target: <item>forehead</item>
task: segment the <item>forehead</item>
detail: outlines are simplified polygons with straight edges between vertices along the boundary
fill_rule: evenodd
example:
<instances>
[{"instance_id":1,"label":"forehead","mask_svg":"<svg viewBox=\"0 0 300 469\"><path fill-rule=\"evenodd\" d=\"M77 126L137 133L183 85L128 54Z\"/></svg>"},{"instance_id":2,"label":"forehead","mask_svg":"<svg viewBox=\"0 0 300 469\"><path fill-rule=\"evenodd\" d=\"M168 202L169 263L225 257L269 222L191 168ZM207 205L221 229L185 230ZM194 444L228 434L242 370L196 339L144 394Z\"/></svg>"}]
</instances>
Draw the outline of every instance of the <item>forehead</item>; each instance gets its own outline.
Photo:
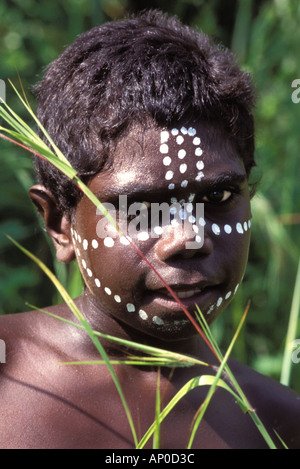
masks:
<instances>
[{"instance_id":1,"label":"forehead","mask_svg":"<svg viewBox=\"0 0 300 469\"><path fill-rule=\"evenodd\" d=\"M212 179L219 176L223 172L227 174L231 171L235 173L245 174L244 166L229 138L220 126L199 122L197 123L179 123L168 129L151 127L145 129L137 128L133 130L116 145L113 157L113 163L109 170L97 175L94 182L98 185L102 186L102 190L116 191L124 193L134 192L137 188L147 191L163 189L172 192L178 188L184 188L194 186L207 178Z\"/></svg>"}]
</instances>

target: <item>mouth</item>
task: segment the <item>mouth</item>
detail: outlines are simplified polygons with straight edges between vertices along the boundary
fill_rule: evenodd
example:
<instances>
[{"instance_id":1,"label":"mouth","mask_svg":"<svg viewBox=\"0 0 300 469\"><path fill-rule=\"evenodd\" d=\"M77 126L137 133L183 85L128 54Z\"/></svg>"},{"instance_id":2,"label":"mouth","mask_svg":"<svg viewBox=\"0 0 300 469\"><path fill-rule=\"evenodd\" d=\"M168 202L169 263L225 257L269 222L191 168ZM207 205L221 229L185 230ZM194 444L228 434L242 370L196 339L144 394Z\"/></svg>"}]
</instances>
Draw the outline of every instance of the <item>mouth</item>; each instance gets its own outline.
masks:
<instances>
[{"instance_id":1,"label":"mouth","mask_svg":"<svg viewBox=\"0 0 300 469\"><path fill-rule=\"evenodd\" d=\"M198 288L194 289L182 290L182 291L174 289L173 290L176 296L180 299L185 299L190 298L194 296L196 296L202 292L202 289ZM167 290L165 290L165 295L170 298L174 298L172 294Z\"/></svg>"},{"instance_id":2,"label":"mouth","mask_svg":"<svg viewBox=\"0 0 300 469\"><path fill-rule=\"evenodd\" d=\"M173 294L166 288L161 288L151 292L151 296L153 301L159 306L167 308L169 310L180 310L181 306L177 300L178 299L182 305L189 309L191 308L195 309L195 304L199 305L200 308L205 307L208 303L211 304L213 297L217 294L216 291L219 284L214 282L203 282L191 285L183 284L185 285L170 285Z\"/></svg>"}]
</instances>

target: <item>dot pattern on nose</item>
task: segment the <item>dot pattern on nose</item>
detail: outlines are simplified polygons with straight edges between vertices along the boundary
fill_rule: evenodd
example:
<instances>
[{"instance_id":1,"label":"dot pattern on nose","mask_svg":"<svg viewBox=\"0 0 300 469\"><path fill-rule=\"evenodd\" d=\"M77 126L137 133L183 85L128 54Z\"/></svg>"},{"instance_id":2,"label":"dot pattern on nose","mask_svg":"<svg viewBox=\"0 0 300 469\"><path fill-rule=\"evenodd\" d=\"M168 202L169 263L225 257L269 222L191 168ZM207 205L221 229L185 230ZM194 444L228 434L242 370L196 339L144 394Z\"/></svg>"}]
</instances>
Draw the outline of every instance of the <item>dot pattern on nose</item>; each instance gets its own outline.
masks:
<instances>
[{"instance_id":1,"label":"dot pattern on nose","mask_svg":"<svg viewBox=\"0 0 300 469\"><path fill-rule=\"evenodd\" d=\"M199 182L204 175L202 171L204 168L204 162L198 158L204 153L200 146L201 140L197 133L196 129L192 127L187 128L183 126L180 128L173 128L170 132L166 130L162 131L161 134L160 151L163 156L163 165L169 168L165 174L165 178L168 182L172 180L178 167L180 174L185 174L188 169L188 165L183 161L187 153L184 145L190 138L195 149L194 152L196 158L195 161L195 165L197 172L195 179ZM178 148L177 157L174 162L169 155L169 148L168 141L173 138ZM181 187L187 187L188 181L184 179L181 183ZM171 190L175 190L175 184L172 182L167 186Z\"/></svg>"}]
</instances>

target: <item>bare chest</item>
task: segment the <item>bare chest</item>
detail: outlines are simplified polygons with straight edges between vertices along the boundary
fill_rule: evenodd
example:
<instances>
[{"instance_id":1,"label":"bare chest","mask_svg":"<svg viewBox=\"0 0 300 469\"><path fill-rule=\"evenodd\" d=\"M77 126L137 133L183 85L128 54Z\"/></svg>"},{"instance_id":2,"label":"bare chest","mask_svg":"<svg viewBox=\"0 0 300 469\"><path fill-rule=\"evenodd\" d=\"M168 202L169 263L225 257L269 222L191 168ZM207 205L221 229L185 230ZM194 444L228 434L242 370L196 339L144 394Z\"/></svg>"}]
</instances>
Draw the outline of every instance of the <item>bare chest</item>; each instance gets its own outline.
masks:
<instances>
[{"instance_id":1,"label":"bare chest","mask_svg":"<svg viewBox=\"0 0 300 469\"><path fill-rule=\"evenodd\" d=\"M86 368L66 369L51 376L41 374L34 379L18 379L12 376L7 378L2 401L2 417L0 425L0 447L17 448L83 448L126 449L133 448L142 440L145 448L153 448L153 437L161 449L184 449L193 440L192 448L256 448L263 447L263 442L248 416L245 416L234 401L222 391L216 393L192 440L191 436L196 416L208 389L194 390L181 399L172 408L171 404L180 390L181 384L174 379L160 378L159 409L163 417L158 425L156 420L157 404L157 374L138 371L130 372L124 368L118 375L122 388L121 396L109 374L102 369L87 366Z\"/></svg>"}]
</instances>

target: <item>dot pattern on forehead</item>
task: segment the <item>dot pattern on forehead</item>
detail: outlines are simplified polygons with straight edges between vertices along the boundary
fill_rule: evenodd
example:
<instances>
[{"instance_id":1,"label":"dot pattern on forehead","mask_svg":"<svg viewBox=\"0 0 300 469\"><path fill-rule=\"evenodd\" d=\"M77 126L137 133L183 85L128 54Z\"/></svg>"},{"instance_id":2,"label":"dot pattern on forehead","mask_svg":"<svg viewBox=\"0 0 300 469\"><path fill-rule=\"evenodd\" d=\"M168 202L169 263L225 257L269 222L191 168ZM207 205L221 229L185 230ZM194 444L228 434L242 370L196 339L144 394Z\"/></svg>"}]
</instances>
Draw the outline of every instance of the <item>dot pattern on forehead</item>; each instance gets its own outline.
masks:
<instances>
[{"instance_id":1,"label":"dot pattern on forehead","mask_svg":"<svg viewBox=\"0 0 300 469\"><path fill-rule=\"evenodd\" d=\"M164 157L162 161L164 166L169 167L172 163L172 168L166 171L165 176L166 181L171 181L173 178L179 161L179 171L181 174L185 174L189 166L183 161L187 153L184 144L188 139L192 139L192 143L195 148L194 152L196 157L195 165L197 170L196 180L200 181L204 175L202 171L204 168L204 162L198 159L202 154L203 152L200 146L201 141L200 137L196 135L197 133L195 128L191 127L187 128L183 126L180 129L174 128L170 132L164 129L161 133L160 152ZM169 144L168 146L169 139L175 137L175 141L178 147L177 158L178 156L178 161L172 161L172 159L169 155ZM187 179L181 182L181 187L187 187L188 183ZM169 190L175 190L175 185L171 182L168 186Z\"/></svg>"}]
</instances>

